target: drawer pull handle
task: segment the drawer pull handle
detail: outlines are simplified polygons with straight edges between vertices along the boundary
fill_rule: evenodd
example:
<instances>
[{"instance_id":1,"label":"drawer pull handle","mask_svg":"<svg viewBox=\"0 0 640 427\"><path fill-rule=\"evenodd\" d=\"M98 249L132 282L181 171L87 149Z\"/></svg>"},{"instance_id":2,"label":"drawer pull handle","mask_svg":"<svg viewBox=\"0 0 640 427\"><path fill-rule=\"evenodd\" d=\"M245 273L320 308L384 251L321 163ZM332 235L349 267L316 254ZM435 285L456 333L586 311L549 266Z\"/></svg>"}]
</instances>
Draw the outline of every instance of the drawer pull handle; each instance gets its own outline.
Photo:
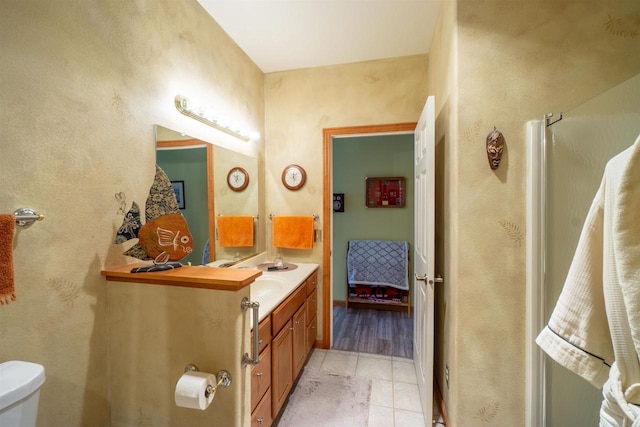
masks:
<instances>
[{"instance_id":1,"label":"drawer pull handle","mask_svg":"<svg viewBox=\"0 0 640 427\"><path fill-rule=\"evenodd\" d=\"M261 372L260 372L255 375L260 378L261 377L263 376L263 373Z\"/></svg>"},{"instance_id":2,"label":"drawer pull handle","mask_svg":"<svg viewBox=\"0 0 640 427\"><path fill-rule=\"evenodd\" d=\"M260 345L264 342L263 341L261 338L258 342L259 346Z\"/></svg>"},{"instance_id":3,"label":"drawer pull handle","mask_svg":"<svg viewBox=\"0 0 640 427\"><path fill-rule=\"evenodd\" d=\"M290 330L293 331L294 331L295 328L294 327L290 327Z\"/></svg>"},{"instance_id":4,"label":"drawer pull handle","mask_svg":"<svg viewBox=\"0 0 640 427\"><path fill-rule=\"evenodd\" d=\"M262 424L264 420L262 419L264 418L259 418L256 420L258 424Z\"/></svg>"}]
</instances>

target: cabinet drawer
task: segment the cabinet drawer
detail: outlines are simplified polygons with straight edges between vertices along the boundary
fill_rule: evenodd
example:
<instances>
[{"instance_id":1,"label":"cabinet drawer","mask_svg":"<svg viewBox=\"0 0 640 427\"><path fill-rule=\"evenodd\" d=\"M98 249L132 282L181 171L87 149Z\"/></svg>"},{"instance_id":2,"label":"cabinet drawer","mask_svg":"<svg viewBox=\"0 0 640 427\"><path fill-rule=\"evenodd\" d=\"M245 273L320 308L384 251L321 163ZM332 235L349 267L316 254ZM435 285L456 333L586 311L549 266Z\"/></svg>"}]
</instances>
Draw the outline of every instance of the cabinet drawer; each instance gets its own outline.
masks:
<instances>
[{"instance_id":1,"label":"cabinet drawer","mask_svg":"<svg viewBox=\"0 0 640 427\"><path fill-rule=\"evenodd\" d=\"M272 339L271 322L271 318L272 317L268 316L260 322L258 332L259 330L259 354L265 349L267 345L269 345ZM253 333L252 331L251 341L253 344Z\"/></svg>"},{"instance_id":2,"label":"cabinet drawer","mask_svg":"<svg viewBox=\"0 0 640 427\"><path fill-rule=\"evenodd\" d=\"M305 286L299 286L293 294L291 295L272 312L271 320L272 322L272 335L275 336L292 317L294 314L304 302L306 297L306 290Z\"/></svg>"},{"instance_id":3,"label":"cabinet drawer","mask_svg":"<svg viewBox=\"0 0 640 427\"><path fill-rule=\"evenodd\" d=\"M252 367L251 370L251 402L252 412L254 411L259 402L271 385L271 347L269 346L259 355L259 364Z\"/></svg>"},{"instance_id":4,"label":"cabinet drawer","mask_svg":"<svg viewBox=\"0 0 640 427\"><path fill-rule=\"evenodd\" d=\"M306 318L307 326L311 321L316 315L317 313L317 292L314 288L313 292L307 297L306 307L307 309L306 316Z\"/></svg>"},{"instance_id":5,"label":"cabinet drawer","mask_svg":"<svg viewBox=\"0 0 640 427\"><path fill-rule=\"evenodd\" d=\"M316 270L314 273L313 273L307 278L305 283L307 291L307 296L311 294L317 287L317 279L318 275Z\"/></svg>"},{"instance_id":6,"label":"cabinet drawer","mask_svg":"<svg viewBox=\"0 0 640 427\"><path fill-rule=\"evenodd\" d=\"M271 410L271 391L269 390L262 399L259 403L252 415L251 427L270 427L272 423Z\"/></svg>"}]
</instances>

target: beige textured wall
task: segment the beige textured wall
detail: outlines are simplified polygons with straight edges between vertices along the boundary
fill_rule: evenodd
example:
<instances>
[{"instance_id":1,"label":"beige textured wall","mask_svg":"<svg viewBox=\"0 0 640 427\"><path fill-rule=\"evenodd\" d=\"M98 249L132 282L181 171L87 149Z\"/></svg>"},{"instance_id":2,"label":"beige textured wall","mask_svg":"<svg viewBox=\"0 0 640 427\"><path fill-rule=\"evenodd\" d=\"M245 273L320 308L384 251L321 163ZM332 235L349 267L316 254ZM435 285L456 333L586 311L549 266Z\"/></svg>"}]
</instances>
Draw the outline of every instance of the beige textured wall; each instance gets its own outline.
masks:
<instances>
[{"instance_id":1,"label":"beige textured wall","mask_svg":"<svg viewBox=\"0 0 640 427\"><path fill-rule=\"evenodd\" d=\"M243 345L248 342L248 330L249 312L242 316L240 309L242 298L249 297L249 287L237 292L230 292L157 285L109 282L107 292L109 311L109 342L111 427L149 426L158 427L191 426L224 427L250 425L250 371L241 367L241 355L248 350ZM195 364L201 371L216 375L221 370L229 371L232 381L231 386L217 390L212 404L204 411L178 407L174 404L174 389L187 364Z\"/></svg>"},{"instance_id":2,"label":"beige textured wall","mask_svg":"<svg viewBox=\"0 0 640 427\"><path fill-rule=\"evenodd\" d=\"M201 97L263 133L263 74L193 0L126 1L42 0L3 0L0 25L3 65L0 71L0 180L4 185L0 197L0 209L4 214L26 205L45 215L47 219L25 230L19 230L13 242L17 301L0 308L0 360L20 359L44 364L47 378L40 399L39 426L109 426L106 281L99 275L102 266L134 261L121 255L123 249L111 243L122 220L114 194L121 191L127 194L127 209L133 200L144 204L154 175L154 123L182 131L194 137L258 153L261 143L246 144L179 114L172 104L175 93Z\"/></svg>"},{"instance_id":3,"label":"beige textured wall","mask_svg":"<svg viewBox=\"0 0 640 427\"><path fill-rule=\"evenodd\" d=\"M407 57L334 66L305 69L267 74L265 78L265 137L268 142L265 148L266 171L265 175L266 211L275 215L301 215L322 214L323 168L323 128L410 122L417 121L427 98L427 87L426 76L428 61L425 55ZM298 191L289 191L282 186L281 179L282 170L290 163L297 163L306 169L307 181L304 187ZM285 260L322 263L322 242L317 242L311 252L290 249L281 251ZM271 256L276 255L272 245L270 223L267 223L266 246ZM322 308L318 307L318 324L322 324ZM321 215L315 227L320 229L323 219ZM317 300L322 301L323 297L320 293Z\"/></svg>"},{"instance_id":4,"label":"beige textured wall","mask_svg":"<svg viewBox=\"0 0 640 427\"><path fill-rule=\"evenodd\" d=\"M547 112L566 110L640 72L640 5L633 1L578 1L574 2L493 0L481 1L459 0L456 5L446 4L444 20L454 25L454 36L446 23L441 26L430 57L432 81L454 79L454 84L439 116L445 115L445 143L454 146L444 148L445 170L444 214L451 217L438 227L448 241L443 244L446 289L439 298L438 306L446 310L439 318L439 326L445 332L444 348L438 351L438 377L442 379L445 362L451 367L451 384L445 395L453 426L525 425L525 228L526 121L539 119ZM489 169L485 151L485 137L495 126L505 134L507 146L500 169L494 172ZM453 37L454 43L435 44Z\"/></svg>"},{"instance_id":5,"label":"beige textured wall","mask_svg":"<svg viewBox=\"0 0 640 427\"><path fill-rule=\"evenodd\" d=\"M435 310L434 377L437 381L448 409L452 414L456 414L457 400L450 397L455 375L450 378L451 383L447 385L445 374L446 366L453 367L457 366L457 358L455 342L455 327L457 318L454 314L456 291L458 258L455 253L457 246L458 203L457 192L457 134L458 106L457 87L457 9L455 1L448 1L443 4L429 55L428 81L436 102L436 136L435 170L436 180L436 211L435 272L444 278L443 284L435 287Z\"/></svg>"}]
</instances>

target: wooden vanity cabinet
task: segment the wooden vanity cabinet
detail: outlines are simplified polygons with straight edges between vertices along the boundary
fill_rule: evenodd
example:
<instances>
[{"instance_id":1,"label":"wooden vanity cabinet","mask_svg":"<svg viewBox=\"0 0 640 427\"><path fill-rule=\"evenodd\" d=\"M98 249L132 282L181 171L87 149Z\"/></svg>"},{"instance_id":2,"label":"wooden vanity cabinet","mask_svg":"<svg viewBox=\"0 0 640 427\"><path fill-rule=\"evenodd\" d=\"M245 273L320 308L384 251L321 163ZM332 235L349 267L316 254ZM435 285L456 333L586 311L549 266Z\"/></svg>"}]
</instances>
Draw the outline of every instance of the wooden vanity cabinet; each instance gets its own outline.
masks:
<instances>
[{"instance_id":1,"label":"wooden vanity cabinet","mask_svg":"<svg viewBox=\"0 0 640 427\"><path fill-rule=\"evenodd\" d=\"M307 355L306 306L307 290L305 281L291 295L272 312L272 331L275 336L272 347L272 415L275 419L288 396L292 386L303 366Z\"/></svg>"},{"instance_id":2,"label":"wooden vanity cabinet","mask_svg":"<svg viewBox=\"0 0 640 427\"><path fill-rule=\"evenodd\" d=\"M287 399L295 381L302 371L308 355L315 342L317 334L316 326L317 320L317 272L314 272L288 297L281 303L259 325L260 349L260 363L252 368L252 377L251 381L252 391L252 427L262 427L269 426L278 415ZM266 376L265 372L270 366L270 385L266 387ZM267 405L270 411L268 418L264 412ZM263 372L259 377L256 372ZM269 327L266 319L270 319Z\"/></svg>"}]
</instances>

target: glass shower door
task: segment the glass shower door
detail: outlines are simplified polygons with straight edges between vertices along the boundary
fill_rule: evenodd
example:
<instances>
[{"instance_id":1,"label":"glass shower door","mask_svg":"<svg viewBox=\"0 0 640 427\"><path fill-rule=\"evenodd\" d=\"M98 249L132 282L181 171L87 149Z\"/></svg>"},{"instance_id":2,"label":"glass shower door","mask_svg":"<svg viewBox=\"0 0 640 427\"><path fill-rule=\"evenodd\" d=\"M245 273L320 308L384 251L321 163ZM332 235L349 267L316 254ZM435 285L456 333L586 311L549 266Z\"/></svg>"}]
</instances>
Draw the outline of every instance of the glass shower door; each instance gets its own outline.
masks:
<instances>
[{"instance_id":1,"label":"glass shower door","mask_svg":"<svg viewBox=\"0 0 640 427\"><path fill-rule=\"evenodd\" d=\"M599 186L607 161L633 143L640 132L640 74L564 114L564 119L547 128L546 163L545 177L546 183L545 287L545 315L549 318L561 291L589 208ZM602 391L547 357L545 361L545 411L546 427L582 427L598 425L600 404L602 400Z\"/></svg>"}]
</instances>

